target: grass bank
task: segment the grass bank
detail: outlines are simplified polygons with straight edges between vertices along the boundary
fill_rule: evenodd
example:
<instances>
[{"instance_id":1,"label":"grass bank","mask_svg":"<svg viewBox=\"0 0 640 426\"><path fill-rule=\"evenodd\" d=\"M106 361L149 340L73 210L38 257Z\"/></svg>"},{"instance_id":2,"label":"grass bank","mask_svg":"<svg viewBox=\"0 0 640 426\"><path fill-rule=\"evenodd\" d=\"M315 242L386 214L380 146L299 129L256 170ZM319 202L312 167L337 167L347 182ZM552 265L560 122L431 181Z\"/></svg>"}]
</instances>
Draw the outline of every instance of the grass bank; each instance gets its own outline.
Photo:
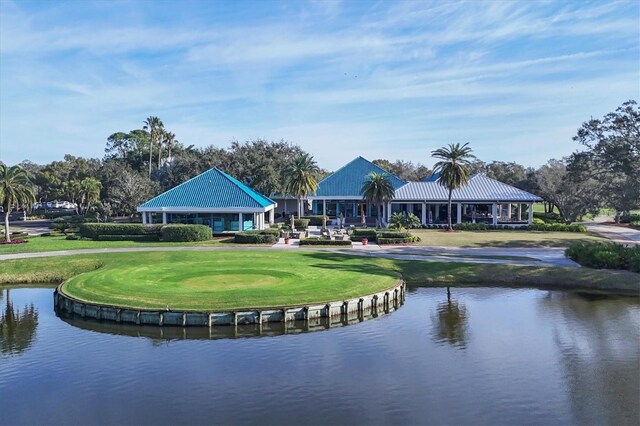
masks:
<instances>
[{"instance_id":1,"label":"grass bank","mask_svg":"<svg viewBox=\"0 0 640 426\"><path fill-rule=\"evenodd\" d=\"M22 259L0 262L0 284L61 282L77 275L70 283L79 298L97 298L104 303L131 305L134 301L138 307L180 307L229 309L235 307L289 305L322 302L367 294L393 285L392 278L399 272L410 285L531 287L550 289L593 290L606 293L636 295L640 294L640 274L624 271L598 270L583 268L567 268L426 261L405 261L345 255L333 252L304 250L295 252L249 251L116 253L45 258Z\"/></svg>"},{"instance_id":2,"label":"grass bank","mask_svg":"<svg viewBox=\"0 0 640 426\"><path fill-rule=\"evenodd\" d=\"M224 247L239 246L248 247L265 245L239 244L233 243L233 237L220 237L205 241L188 243L182 242L148 242L126 241L104 241L82 240L66 240L64 236L57 236L41 237L37 237L29 237L29 242L24 244L4 245L0 245L0 254L30 253L35 252L57 251L98 248L117 248L140 247L154 247L185 246Z\"/></svg>"},{"instance_id":3,"label":"grass bank","mask_svg":"<svg viewBox=\"0 0 640 426\"><path fill-rule=\"evenodd\" d=\"M410 230L412 234L420 237L421 241L415 244L422 246L438 246L471 248L476 247L513 248L565 247L574 242L583 242L608 241L607 239L592 233L552 232L524 231L507 231L503 230L446 232L439 230L430 230L418 229Z\"/></svg>"}]
</instances>

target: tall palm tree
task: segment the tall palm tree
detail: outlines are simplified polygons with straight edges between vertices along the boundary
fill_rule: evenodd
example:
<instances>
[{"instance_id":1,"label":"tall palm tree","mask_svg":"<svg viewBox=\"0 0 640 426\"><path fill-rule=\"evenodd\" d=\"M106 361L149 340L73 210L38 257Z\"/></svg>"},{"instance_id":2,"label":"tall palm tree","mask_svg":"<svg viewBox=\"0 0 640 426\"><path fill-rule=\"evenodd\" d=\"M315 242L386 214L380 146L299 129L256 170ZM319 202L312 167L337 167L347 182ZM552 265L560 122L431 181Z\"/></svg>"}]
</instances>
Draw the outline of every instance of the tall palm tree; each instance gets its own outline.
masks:
<instances>
[{"instance_id":1,"label":"tall palm tree","mask_svg":"<svg viewBox=\"0 0 640 426\"><path fill-rule=\"evenodd\" d=\"M11 301L9 288L7 291L6 308L0 314L0 354L18 354L27 350L33 343L38 325L38 313L33 304L25 306L23 310L15 309Z\"/></svg>"},{"instance_id":2,"label":"tall palm tree","mask_svg":"<svg viewBox=\"0 0 640 426\"><path fill-rule=\"evenodd\" d=\"M385 203L393 199L395 191L388 174L372 172L368 176L361 189L361 194L366 202L374 204L377 209L376 227L382 228L381 206Z\"/></svg>"},{"instance_id":3,"label":"tall palm tree","mask_svg":"<svg viewBox=\"0 0 640 426\"><path fill-rule=\"evenodd\" d=\"M4 164L0 163L0 204L3 207L5 215L5 238L7 242L10 242L9 216L13 205L17 208L20 204L24 207L32 205L35 201L34 187L27 172L21 167L17 165L9 167Z\"/></svg>"},{"instance_id":4,"label":"tall palm tree","mask_svg":"<svg viewBox=\"0 0 640 426\"><path fill-rule=\"evenodd\" d=\"M434 169L432 176L440 172L438 183L448 189L448 220L449 230L452 230L452 191L460 188L468 183L470 176L470 159L476 158L471 154L472 150L467 142L463 145L457 143L455 144L450 144L446 147L432 151L432 156L441 160L434 165Z\"/></svg>"},{"instance_id":5,"label":"tall palm tree","mask_svg":"<svg viewBox=\"0 0 640 426\"><path fill-rule=\"evenodd\" d=\"M153 145L161 143L161 138L164 127L163 123L158 117L154 116L149 116L144 122L143 130L148 130L150 135L149 158L149 169L148 174L150 178L152 168L153 158ZM161 156L161 148L159 144L159 158Z\"/></svg>"},{"instance_id":6,"label":"tall palm tree","mask_svg":"<svg viewBox=\"0 0 640 426\"><path fill-rule=\"evenodd\" d=\"M167 158L170 159L172 154L172 146L179 141L175 139L175 134L171 132L164 132L163 135L163 142L165 146L166 146L168 150L168 154Z\"/></svg>"},{"instance_id":7,"label":"tall palm tree","mask_svg":"<svg viewBox=\"0 0 640 426\"><path fill-rule=\"evenodd\" d=\"M286 192L297 197L298 203L298 217L302 217L302 200L308 195L315 192L318 186L317 177L320 170L316 162L312 156L306 153L302 153L293 158L291 162L285 167L284 172L287 181L285 187Z\"/></svg>"}]
</instances>

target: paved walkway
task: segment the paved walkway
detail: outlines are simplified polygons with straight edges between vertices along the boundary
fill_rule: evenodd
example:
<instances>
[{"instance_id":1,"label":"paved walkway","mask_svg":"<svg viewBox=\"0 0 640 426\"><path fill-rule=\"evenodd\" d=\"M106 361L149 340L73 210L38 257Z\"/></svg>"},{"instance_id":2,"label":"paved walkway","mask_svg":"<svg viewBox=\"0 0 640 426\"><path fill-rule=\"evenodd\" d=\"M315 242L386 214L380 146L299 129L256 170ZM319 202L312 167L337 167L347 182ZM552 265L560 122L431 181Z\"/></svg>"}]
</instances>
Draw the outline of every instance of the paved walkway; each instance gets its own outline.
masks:
<instances>
[{"instance_id":1,"label":"paved walkway","mask_svg":"<svg viewBox=\"0 0 640 426\"><path fill-rule=\"evenodd\" d=\"M563 249L535 249L527 248L517 249L482 248L422 247L409 246L382 248L374 244L365 246L359 244L350 249L328 248L316 248L302 249L296 245L286 245L282 244L269 247L152 247L128 248L103 248L14 254L0 255L0 261L6 260L62 256L89 254L143 252L196 251L200 252L261 250L260 251L277 249L292 250L311 250L328 251L348 255L356 255L385 258L399 260L427 260L447 262L481 263L560 267L579 267L576 263L564 257Z\"/></svg>"},{"instance_id":2,"label":"paved walkway","mask_svg":"<svg viewBox=\"0 0 640 426\"><path fill-rule=\"evenodd\" d=\"M632 228L616 226L614 225L608 225L597 222L590 222L584 224L589 231L596 233L617 243L626 244L631 244L636 245L640 244L640 231Z\"/></svg>"}]
</instances>

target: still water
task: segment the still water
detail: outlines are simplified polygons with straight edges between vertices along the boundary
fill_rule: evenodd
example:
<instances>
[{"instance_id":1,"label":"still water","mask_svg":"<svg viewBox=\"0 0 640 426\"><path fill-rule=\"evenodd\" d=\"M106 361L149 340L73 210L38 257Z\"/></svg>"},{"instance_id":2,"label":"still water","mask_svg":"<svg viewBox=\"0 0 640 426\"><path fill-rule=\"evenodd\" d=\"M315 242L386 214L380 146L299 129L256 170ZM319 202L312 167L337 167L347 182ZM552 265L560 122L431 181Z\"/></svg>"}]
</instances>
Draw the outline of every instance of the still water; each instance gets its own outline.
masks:
<instances>
[{"instance_id":1,"label":"still water","mask_svg":"<svg viewBox=\"0 0 640 426\"><path fill-rule=\"evenodd\" d=\"M53 288L1 288L2 324L0 338L0 424L135 424L220 423L303 424L637 424L640 420L640 303L634 298L593 297L563 292L485 288L452 288L449 299L445 288L410 288L404 305L389 315L323 331L259 337L210 339L206 333L183 334L180 328L161 336L155 331L127 329L80 321L61 320L53 311Z\"/></svg>"}]
</instances>

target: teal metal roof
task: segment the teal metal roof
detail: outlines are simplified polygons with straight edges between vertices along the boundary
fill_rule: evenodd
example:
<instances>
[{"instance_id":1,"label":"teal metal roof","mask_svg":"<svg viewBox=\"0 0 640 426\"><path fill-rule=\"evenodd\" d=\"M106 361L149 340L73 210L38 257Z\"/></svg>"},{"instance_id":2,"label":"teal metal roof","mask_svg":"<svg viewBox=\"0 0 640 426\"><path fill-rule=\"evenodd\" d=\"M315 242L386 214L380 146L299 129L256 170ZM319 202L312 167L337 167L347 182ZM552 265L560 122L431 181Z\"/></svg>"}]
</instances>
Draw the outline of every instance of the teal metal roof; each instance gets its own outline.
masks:
<instances>
[{"instance_id":1,"label":"teal metal roof","mask_svg":"<svg viewBox=\"0 0 640 426\"><path fill-rule=\"evenodd\" d=\"M213 168L161 194L139 206L139 208L158 208L167 207L190 208L263 208L275 204L272 200L255 191L236 179L216 168Z\"/></svg>"},{"instance_id":2,"label":"teal metal roof","mask_svg":"<svg viewBox=\"0 0 640 426\"><path fill-rule=\"evenodd\" d=\"M394 175L362 157L356 158L321 181L314 196L321 197L344 197L361 196L361 190L364 183L370 173L374 172L388 175L395 190L406 183Z\"/></svg>"}]
</instances>

